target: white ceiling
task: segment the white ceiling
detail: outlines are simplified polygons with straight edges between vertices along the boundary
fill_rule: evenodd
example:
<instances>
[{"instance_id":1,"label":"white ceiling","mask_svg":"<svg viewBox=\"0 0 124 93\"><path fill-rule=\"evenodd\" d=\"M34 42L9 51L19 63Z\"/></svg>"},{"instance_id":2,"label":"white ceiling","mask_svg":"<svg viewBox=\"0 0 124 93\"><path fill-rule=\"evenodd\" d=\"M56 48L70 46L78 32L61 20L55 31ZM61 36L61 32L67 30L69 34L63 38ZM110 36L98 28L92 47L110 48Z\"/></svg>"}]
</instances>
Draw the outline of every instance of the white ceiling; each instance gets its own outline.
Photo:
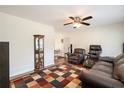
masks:
<instances>
[{"instance_id":1,"label":"white ceiling","mask_svg":"<svg viewBox=\"0 0 124 93\"><path fill-rule=\"evenodd\" d=\"M60 30L71 30L69 29L73 27L71 25L65 26L62 25L66 22L67 22L69 16L78 16L82 17L82 18L90 15L94 18L88 21L89 22L91 23L91 26L87 27L86 26L82 26L82 27L87 28L101 25L105 25L110 24L122 22L124 21L124 6L114 5L104 6L106 5L88 5L90 6L82 5L50 5L52 6L43 5L35 6L37 5L30 6L22 5L24 6L19 6L15 5L17 6L0 6L0 11L3 12L20 17L24 18L38 22L43 23L49 25L51 25L59 29Z\"/></svg>"}]
</instances>

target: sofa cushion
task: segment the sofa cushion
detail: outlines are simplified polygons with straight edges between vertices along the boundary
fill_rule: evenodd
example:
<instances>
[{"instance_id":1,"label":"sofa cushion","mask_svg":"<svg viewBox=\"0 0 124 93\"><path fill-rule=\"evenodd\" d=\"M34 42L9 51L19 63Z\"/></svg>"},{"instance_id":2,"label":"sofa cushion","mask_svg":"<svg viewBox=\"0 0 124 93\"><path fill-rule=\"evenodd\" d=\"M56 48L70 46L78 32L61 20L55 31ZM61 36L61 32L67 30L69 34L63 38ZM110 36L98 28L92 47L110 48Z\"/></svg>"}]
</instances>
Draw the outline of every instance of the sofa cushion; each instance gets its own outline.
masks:
<instances>
[{"instance_id":1,"label":"sofa cushion","mask_svg":"<svg viewBox=\"0 0 124 93\"><path fill-rule=\"evenodd\" d=\"M124 58L124 53L121 54L115 57L115 63L121 59Z\"/></svg>"},{"instance_id":2,"label":"sofa cushion","mask_svg":"<svg viewBox=\"0 0 124 93\"><path fill-rule=\"evenodd\" d=\"M74 56L76 55L72 56L71 55L70 59L74 59L78 60L78 56Z\"/></svg>"},{"instance_id":3,"label":"sofa cushion","mask_svg":"<svg viewBox=\"0 0 124 93\"><path fill-rule=\"evenodd\" d=\"M93 69L89 71L91 72L89 73L93 73L97 75L101 75L102 77L106 77L111 78L113 76L111 74L98 70Z\"/></svg>"},{"instance_id":4,"label":"sofa cushion","mask_svg":"<svg viewBox=\"0 0 124 93\"><path fill-rule=\"evenodd\" d=\"M94 65L92 69L95 70L101 71L109 74L112 74L113 70L113 67L106 66L101 64L102 65L97 66L99 65Z\"/></svg>"},{"instance_id":5,"label":"sofa cushion","mask_svg":"<svg viewBox=\"0 0 124 93\"><path fill-rule=\"evenodd\" d=\"M119 70L123 70L122 69L120 66L124 64L124 58L123 58L121 59L114 63L114 64L113 77L116 79L120 79L119 76L119 72L120 74Z\"/></svg>"},{"instance_id":6,"label":"sofa cushion","mask_svg":"<svg viewBox=\"0 0 124 93\"><path fill-rule=\"evenodd\" d=\"M98 65L102 65L107 66L112 68L113 66L113 64L108 62L103 61L99 61L95 64Z\"/></svg>"}]
</instances>

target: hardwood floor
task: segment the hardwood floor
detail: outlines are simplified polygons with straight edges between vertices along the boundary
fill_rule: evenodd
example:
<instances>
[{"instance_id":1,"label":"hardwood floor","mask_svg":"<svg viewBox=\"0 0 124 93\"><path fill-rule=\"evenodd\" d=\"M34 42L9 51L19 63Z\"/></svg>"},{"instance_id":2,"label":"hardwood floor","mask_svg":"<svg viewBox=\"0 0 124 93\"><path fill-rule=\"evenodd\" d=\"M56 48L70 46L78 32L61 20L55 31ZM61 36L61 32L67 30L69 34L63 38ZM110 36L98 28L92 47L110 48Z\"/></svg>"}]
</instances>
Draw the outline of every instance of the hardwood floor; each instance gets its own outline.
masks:
<instances>
[{"instance_id":1,"label":"hardwood floor","mask_svg":"<svg viewBox=\"0 0 124 93\"><path fill-rule=\"evenodd\" d=\"M64 64L68 63L66 58L61 58L63 57L56 59L55 60L55 65Z\"/></svg>"},{"instance_id":2,"label":"hardwood floor","mask_svg":"<svg viewBox=\"0 0 124 93\"><path fill-rule=\"evenodd\" d=\"M63 57L56 59L55 61L55 65L66 64L75 65L73 66L83 67L83 64L73 64L67 61L69 60L66 58L61 58Z\"/></svg>"}]
</instances>

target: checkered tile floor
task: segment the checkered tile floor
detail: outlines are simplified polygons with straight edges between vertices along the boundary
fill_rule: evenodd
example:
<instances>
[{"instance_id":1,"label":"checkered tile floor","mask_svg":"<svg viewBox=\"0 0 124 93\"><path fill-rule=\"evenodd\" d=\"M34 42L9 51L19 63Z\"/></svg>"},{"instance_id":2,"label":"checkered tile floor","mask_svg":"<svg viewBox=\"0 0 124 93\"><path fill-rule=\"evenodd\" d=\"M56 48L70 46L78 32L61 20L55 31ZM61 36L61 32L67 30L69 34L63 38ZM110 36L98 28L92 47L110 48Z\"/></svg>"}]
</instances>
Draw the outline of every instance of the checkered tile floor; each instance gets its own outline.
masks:
<instances>
[{"instance_id":1,"label":"checkered tile floor","mask_svg":"<svg viewBox=\"0 0 124 93\"><path fill-rule=\"evenodd\" d=\"M76 66L68 64L64 65L66 64L64 64L60 66L55 66L45 69L42 71L41 72L33 73L29 75L25 76L15 80L12 80L10 85L11 85L12 88L80 88L81 86L81 81L78 79L79 77L80 70L81 72L83 68L81 67Z\"/></svg>"}]
</instances>

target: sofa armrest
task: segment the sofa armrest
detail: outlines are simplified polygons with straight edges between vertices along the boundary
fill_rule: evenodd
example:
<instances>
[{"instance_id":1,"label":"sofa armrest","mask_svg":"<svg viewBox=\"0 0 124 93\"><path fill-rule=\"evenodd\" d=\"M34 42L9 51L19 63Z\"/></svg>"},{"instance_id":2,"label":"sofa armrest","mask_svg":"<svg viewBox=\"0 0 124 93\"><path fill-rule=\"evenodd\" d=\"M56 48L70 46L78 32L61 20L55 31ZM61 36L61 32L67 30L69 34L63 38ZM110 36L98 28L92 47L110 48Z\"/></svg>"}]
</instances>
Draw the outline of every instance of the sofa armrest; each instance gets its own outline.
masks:
<instances>
[{"instance_id":1,"label":"sofa armrest","mask_svg":"<svg viewBox=\"0 0 124 93\"><path fill-rule=\"evenodd\" d=\"M113 79L110 77L103 75L102 75L96 72L98 71L94 70L91 70L93 71L82 71L80 74L80 80L82 81L82 85L84 83L91 86L92 87L99 88L97 87L101 88L105 88L106 86L106 88L119 87L119 88L124 87L124 86L120 81Z\"/></svg>"}]
</instances>

